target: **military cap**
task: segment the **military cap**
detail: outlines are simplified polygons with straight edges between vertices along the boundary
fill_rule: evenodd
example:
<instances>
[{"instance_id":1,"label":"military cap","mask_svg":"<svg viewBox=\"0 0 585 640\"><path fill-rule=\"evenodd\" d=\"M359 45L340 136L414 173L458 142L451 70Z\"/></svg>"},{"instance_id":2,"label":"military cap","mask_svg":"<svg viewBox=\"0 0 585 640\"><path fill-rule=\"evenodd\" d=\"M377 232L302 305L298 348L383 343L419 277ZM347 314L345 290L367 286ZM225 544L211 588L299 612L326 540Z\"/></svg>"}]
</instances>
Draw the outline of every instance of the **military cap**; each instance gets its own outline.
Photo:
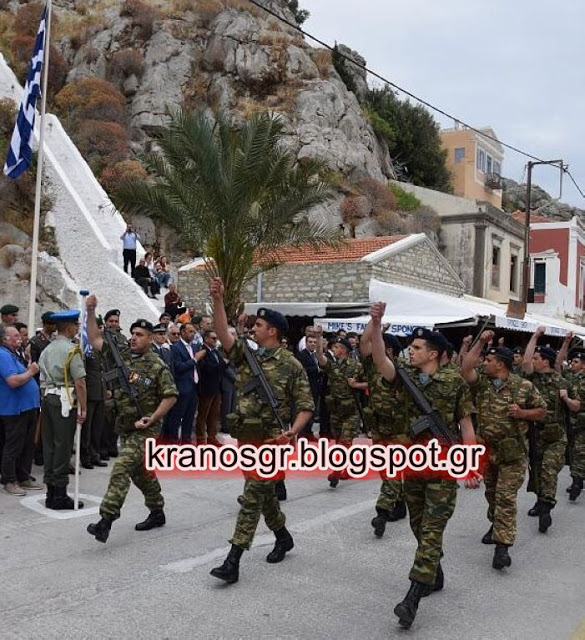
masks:
<instances>
[{"instance_id":1,"label":"military cap","mask_svg":"<svg viewBox=\"0 0 585 640\"><path fill-rule=\"evenodd\" d=\"M79 310L67 310L51 313L51 321L57 324L75 323L79 320L80 312Z\"/></svg>"},{"instance_id":2,"label":"military cap","mask_svg":"<svg viewBox=\"0 0 585 640\"><path fill-rule=\"evenodd\" d=\"M0 309L0 314L14 314L19 312L19 308L15 305L11 304L5 304L7 305L3 305Z\"/></svg>"},{"instance_id":3,"label":"military cap","mask_svg":"<svg viewBox=\"0 0 585 640\"><path fill-rule=\"evenodd\" d=\"M167 326L159 323L159 324L154 325L153 330L152 328L153 333L166 333L167 329Z\"/></svg>"},{"instance_id":4,"label":"military cap","mask_svg":"<svg viewBox=\"0 0 585 640\"><path fill-rule=\"evenodd\" d=\"M582 360L585 360L585 349L581 348L581 349L577 348L571 350L568 355L568 359L571 360L575 358L578 358Z\"/></svg>"},{"instance_id":5,"label":"military cap","mask_svg":"<svg viewBox=\"0 0 585 640\"><path fill-rule=\"evenodd\" d=\"M352 346L350 341L346 338L337 338L335 341L336 343L341 345L345 347L348 351L352 351Z\"/></svg>"},{"instance_id":6,"label":"military cap","mask_svg":"<svg viewBox=\"0 0 585 640\"><path fill-rule=\"evenodd\" d=\"M518 355L523 355L524 353L524 348L518 346L513 349L513 354Z\"/></svg>"},{"instance_id":7,"label":"military cap","mask_svg":"<svg viewBox=\"0 0 585 640\"><path fill-rule=\"evenodd\" d=\"M265 321L269 324L282 332L287 332L289 329L288 321L286 319L284 315L279 312L270 309L264 308L259 308L257 312L257 316Z\"/></svg>"},{"instance_id":8,"label":"military cap","mask_svg":"<svg viewBox=\"0 0 585 640\"><path fill-rule=\"evenodd\" d=\"M550 347L546 346L536 346L535 352L540 354L543 359L549 360L551 366L553 365L557 355L556 351Z\"/></svg>"},{"instance_id":9,"label":"military cap","mask_svg":"<svg viewBox=\"0 0 585 640\"><path fill-rule=\"evenodd\" d=\"M54 312L48 311L41 315L41 321L45 324L53 324L56 322L53 318L53 316Z\"/></svg>"},{"instance_id":10,"label":"military cap","mask_svg":"<svg viewBox=\"0 0 585 640\"><path fill-rule=\"evenodd\" d=\"M152 333L154 329L153 324L147 320L143 319L138 319L131 325L130 330L131 333L135 328L140 328Z\"/></svg>"},{"instance_id":11,"label":"military cap","mask_svg":"<svg viewBox=\"0 0 585 640\"><path fill-rule=\"evenodd\" d=\"M510 349L506 347L493 347L488 349L487 354L491 354L496 356L500 360L505 363L508 368L511 368L513 364L514 352Z\"/></svg>"},{"instance_id":12,"label":"military cap","mask_svg":"<svg viewBox=\"0 0 585 640\"><path fill-rule=\"evenodd\" d=\"M436 331L432 331L423 327L418 327L413 330L411 337L412 340L419 338L428 342L434 346L442 352L446 350L448 345L448 342L442 334Z\"/></svg>"},{"instance_id":13,"label":"military cap","mask_svg":"<svg viewBox=\"0 0 585 640\"><path fill-rule=\"evenodd\" d=\"M107 311L104 317L104 321L106 321L112 316L120 316L120 310L116 309L112 309Z\"/></svg>"},{"instance_id":14,"label":"military cap","mask_svg":"<svg viewBox=\"0 0 585 640\"><path fill-rule=\"evenodd\" d=\"M385 333L383 335L383 340L386 348L392 348L394 355L396 355L401 352L403 348L398 338L391 334Z\"/></svg>"}]
</instances>

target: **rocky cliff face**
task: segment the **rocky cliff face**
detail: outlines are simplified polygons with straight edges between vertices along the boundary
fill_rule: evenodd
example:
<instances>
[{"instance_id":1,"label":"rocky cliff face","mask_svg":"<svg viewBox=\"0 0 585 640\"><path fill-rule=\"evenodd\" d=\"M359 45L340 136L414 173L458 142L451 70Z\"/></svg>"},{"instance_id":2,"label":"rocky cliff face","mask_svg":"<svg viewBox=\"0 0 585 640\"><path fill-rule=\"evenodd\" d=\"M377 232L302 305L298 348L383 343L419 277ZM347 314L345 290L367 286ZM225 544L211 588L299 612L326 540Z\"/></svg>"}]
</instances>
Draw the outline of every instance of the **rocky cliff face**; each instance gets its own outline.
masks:
<instances>
[{"instance_id":1,"label":"rocky cliff face","mask_svg":"<svg viewBox=\"0 0 585 640\"><path fill-rule=\"evenodd\" d=\"M538 186L533 184L531 188L531 210L537 210L538 214L545 217L549 217L553 219L568 220L576 215L585 221L585 210L570 206L557 200L552 198L546 191ZM518 210L525 210L526 206L526 184L519 184L513 180L509 179L504 179L504 187L502 204L503 208L511 212Z\"/></svg>"}]
</instances>

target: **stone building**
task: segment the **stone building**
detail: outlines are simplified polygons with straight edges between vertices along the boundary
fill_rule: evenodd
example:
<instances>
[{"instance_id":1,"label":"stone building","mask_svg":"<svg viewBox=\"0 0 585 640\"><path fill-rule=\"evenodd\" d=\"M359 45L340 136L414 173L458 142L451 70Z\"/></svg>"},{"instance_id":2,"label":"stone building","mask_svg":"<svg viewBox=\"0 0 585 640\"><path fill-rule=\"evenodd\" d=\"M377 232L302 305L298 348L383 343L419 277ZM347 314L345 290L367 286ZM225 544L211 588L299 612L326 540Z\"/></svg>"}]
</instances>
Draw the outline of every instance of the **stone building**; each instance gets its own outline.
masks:
<instances>
[{"instance_id":1,"label":"stone building","mask_svg":"<svg viewBox=\"0 0 585 640\"><path fill-rule=\"evenodd\" d=\"M260 269L256 278L250 281L244 291L243 298L246 303L264 304L287 311L287 307L295 312L289 315L310 316L326 315L332 306L354 307L359 304L365 307L369 302L369 288L371 279L460 297L464 292L464 284L451 266L423 233L406 236L393 236L347 239L339 246L316 249L308 247L282 249L279 254L283 262L280 266L265 272ZM202 310L209 301L205 273L200 260L179 270L178 286L184 301ZM315 302L323 308L320 314Z\"/></svg>"}]
</instances>

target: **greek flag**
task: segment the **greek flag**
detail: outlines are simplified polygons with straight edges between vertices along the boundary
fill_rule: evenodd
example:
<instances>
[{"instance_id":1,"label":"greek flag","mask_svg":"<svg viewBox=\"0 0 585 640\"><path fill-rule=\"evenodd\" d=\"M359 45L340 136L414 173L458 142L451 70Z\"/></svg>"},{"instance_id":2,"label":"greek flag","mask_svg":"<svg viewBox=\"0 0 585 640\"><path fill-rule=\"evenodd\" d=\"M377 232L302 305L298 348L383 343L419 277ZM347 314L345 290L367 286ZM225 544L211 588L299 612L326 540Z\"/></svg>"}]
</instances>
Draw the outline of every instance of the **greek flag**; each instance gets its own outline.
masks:
<instances>
[{"instance_id":1,"label":"greek flag","mask_svg":"<svg viewBox=\"0 0 585 640\"><path fill-rule=\"evenodd\" d=\"M35 117L35 107L37 99L41 92L41 76L44 57L47 14L46 6L41 17L41 21L37 35L32 58L29 69L15 128L13 133L4 168L4 174L13 179L17 178L30 167L33 155L33 137Z\"/></svg>"}]
</instances>

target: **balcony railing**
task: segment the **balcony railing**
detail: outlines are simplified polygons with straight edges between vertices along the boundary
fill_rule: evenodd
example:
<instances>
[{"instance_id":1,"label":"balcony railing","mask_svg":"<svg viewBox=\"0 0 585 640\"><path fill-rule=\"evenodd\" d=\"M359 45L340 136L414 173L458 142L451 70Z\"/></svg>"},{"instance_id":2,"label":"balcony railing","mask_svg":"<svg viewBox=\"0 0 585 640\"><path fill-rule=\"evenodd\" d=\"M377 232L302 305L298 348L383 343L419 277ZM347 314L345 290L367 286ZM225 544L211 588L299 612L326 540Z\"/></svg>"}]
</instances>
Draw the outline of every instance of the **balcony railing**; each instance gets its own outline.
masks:
<instances>
[{"instance_id":1,"label":"balcony railing","mask_svg":"<svg viewBox=\"0 0 585 640\"><path fill-rule=\"evenodd\" d=\"M496 173L487 173L485 177L485 187L494 190L499 190L503 188L502 179L500 175Z\"/></svg>"}]
</instances>

